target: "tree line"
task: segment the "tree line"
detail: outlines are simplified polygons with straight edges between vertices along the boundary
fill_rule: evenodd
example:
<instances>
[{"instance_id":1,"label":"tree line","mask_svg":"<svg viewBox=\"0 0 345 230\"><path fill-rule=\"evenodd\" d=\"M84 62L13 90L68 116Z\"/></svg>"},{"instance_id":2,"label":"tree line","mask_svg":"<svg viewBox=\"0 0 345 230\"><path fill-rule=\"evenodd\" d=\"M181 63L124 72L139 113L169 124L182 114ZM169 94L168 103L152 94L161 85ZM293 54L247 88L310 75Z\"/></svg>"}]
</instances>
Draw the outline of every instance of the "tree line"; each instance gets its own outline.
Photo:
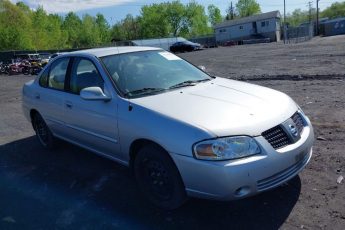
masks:
<instances>
[{"instance_id":1,"label":"tree line","mask_svg":"<svg viewBox=\"0 0 345 230\"><path fill-rule=\"evenodd\" d=\"M76 13L70 12L64 17L57 14L49 14L41 7L35 10L31 10L25 3L21 2L14 4L7 0L0 0L0 50L33 50L56 49L95 47L109 44L112 40L119 41L154 38L183 36L187 38L204 35L213 34L213 26L225 20L221 13L220 9L213 4L208 6L207 9L202 5L193 0L187 4L183 4L178 0L162 3L147 5L142 7L138 16L134 16L129 14L122 20L111 26L102 14L98 13L95 17L85 14L80 18ZM260 12L260 8L255 0L238 0L235 10L239 12L237 17L247 16ZM253 1L256 4L252 6Z\"/></svg>"},{"instance_id":2,"label":"tree line","mask_svg":"<svg viewBox=\"0 0 345 230\"><path fill-rule=\"evenodd\" d=\"M103 15L99 13L95 16L87 14L80 17L75 13L71 12L64 16L56 14L48 14L42 7L32 10L23 2L12 3L8 0L0 0L0 50L40 50L95 47L108 44L113 40L120 41L127 40L153 38L179 36L190 37L209 34L213 33L212 25L222 21L222 17L219 10L216 6L210 5L207 10L201 5L194 1L184 4L179 1L175 1L157 4L153 4L142 7L139 16L134 16L129 14L122 20L111 26L107 21ZM205 11L210 11L208 15ZM212 13L211 17L207 16Z\"/></svg>"},{"instance_id":3,"label":"tree line","mask_svg":"<svg viewBox=\"0 0 345 230\"><path fill-rule=\"evenodd\" d=\"M189 38L204 35L213 34L213 26L225 20L231 20L256 14L261 12L260 5L254 0L238 0L234 7L230 4L227 15L223 16L219 8L213 4L208 6L207 8L193 0L187 4L183 4L178 0L162 3L147 5L142 7L138 16L134 16L129 14L122 20L110 26L103 14L98 13L95 17L87 14L80 17L75 13L71 12L64 16L56 14L48 14L42 7L32 10L23 2L12 3L8 0L0 0L0 50L41 50L75 48L94 47L100 46L108 44L113 40L118 41L166 37L179 36ZM345 16L345 2L340 3L335 3L321 13L321 17L336 18L336 17ZM309 11L303 11L299 9L288 15L287 19L290 25L297 25L308 20Z\"/></svg>"},{"instance_id":4,"label":"tree line","mask_svg":"<svg viewBox=\"0 0 345 230\"><path fill-rule=\"evenodd\" d=\"M109 33L111 28L105 18L102 14L98 14L94 17L86 14L81 19L73 12L68 13L65 17L55 14L49 14L41 7L35 10L31 10L28 6L21 2L14 4L7 0L0 0L0 50L37 50L60 49L97 46L109 42L111 34Z\"/></svg>"},{"instance_id":5,"label":"tree line","mask_svg":"<svg viewBox=\"0 0 345 230\"><path fill-rule=\"evenodd\" d=\"M185 5L178 1L172 1L163 3L147 5L142 7L139 16L135 17L129 14L121 21L115 24L111 29L111 33L116 40L130 40L146 38L153 38L175 36L191 37L213 33L213 29L209 23L209 18L205 10L204 6L192 1ZM216 9L215 5L209 7Z\"/></svg>"}]
</instances>

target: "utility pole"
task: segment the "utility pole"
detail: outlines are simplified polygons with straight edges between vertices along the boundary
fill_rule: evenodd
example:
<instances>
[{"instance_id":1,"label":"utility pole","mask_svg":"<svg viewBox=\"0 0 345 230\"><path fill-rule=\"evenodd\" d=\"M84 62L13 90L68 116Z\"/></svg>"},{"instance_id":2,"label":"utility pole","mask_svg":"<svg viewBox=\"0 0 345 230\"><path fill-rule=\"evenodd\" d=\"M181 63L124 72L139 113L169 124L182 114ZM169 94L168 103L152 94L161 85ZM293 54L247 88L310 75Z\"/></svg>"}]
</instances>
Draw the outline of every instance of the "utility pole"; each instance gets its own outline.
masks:
<instances>
[{"instance_id":1,"label":"utility pole","mask_svg":"<svg viewBox=\"0 0 345 230\"><path fill-rule=\"evenodd\" d=\"M230 19L233 20L234 18L234 13L233 4L231 1L230 12Z\"/></svg>"},{"instance_id":2,"label":"utility pole","mask_svg":"<svg viewBox=\"0 0 345 230\"><path fill-rule=\"evenodd\" d=\"M286 27L286 0L284 0L284 21L283 25L284 39L284 44L286 44L286 38L287 34Z\"/></svg>"},{"instance_id":3,"label":"utility pole","mask_svg":"<svg viewBox=\"0 0 345 230\"><path fill-rule=\"evenodd\" d=\"M309 12L309 22L311 26L312 20L312 13L311 15L312 9L312 1L310 1L308 2Z\"/></svg>"},{"instance_id":4,"label":"utility pole","mask_svg":"<svg viewBox=\"0 0 345 230\"><path fill-rule=\"evenodd\" d=\"M316 36L320 35L319 34L319 1L321 0L316 0L317 10L316 8L317 12L316 27Z\"/></svg>"},{"instance_id":5,"label":"utility pole","mask_svg":"<svg viewBox=\"0 0 345 230\"><path fill-rule=\"evenodd\" d=\"M286 0L284 0L284 24L286 24Z\"/></svg>"}]
</instances>

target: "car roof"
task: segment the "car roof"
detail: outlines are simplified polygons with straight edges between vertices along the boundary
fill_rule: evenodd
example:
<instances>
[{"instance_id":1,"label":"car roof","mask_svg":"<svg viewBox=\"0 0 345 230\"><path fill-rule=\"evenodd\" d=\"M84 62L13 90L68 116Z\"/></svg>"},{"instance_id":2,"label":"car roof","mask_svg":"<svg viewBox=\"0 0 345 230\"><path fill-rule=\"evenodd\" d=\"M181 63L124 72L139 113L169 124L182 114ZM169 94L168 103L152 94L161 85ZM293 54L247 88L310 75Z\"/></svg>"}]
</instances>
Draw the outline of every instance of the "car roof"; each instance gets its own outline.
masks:
<instances>
[{"instance_id":1,"label":"car roof","mask_svg":"<svg viewBox=\"0 0 345 230\"><path fill-rule=\"evenodd\" d=\"M99 48L91 49L76 51L68 53L71 54L87 54L92 55L97 57L101 57L119 54L127 53L144 51L157 50L163 50L160 48L151 47L135 46L127 46L125 47L119 47Z\"/></svg>"}]
</instances>

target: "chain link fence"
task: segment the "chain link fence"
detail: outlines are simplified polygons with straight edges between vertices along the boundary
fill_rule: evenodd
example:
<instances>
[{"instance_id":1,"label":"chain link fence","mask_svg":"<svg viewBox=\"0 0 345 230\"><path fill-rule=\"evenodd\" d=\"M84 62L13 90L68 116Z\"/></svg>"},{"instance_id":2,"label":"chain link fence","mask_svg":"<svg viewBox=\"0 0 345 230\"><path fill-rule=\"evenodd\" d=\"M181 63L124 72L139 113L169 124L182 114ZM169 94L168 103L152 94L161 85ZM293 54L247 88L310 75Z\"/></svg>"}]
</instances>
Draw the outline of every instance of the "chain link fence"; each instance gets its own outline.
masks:
<instances>
[{"instance_id":1,"label":"chain link fence","mask_svg":"<svg viewBox=\"0 0 345 230\"><path fill-rule=\"evenodd\" d=\"M83 49L87 49L85 48L78 48L74 49L62 49L56 50L58 49L48 50L16 50L4 51L0 51L0 62L10 62L17 56L15 55L26 54L33 54L48 53L52 54L60 52L70 52L79 50Z\"/></svg>"},{"instance_id":2,"label":"chain link fence","mask_svg":"<svg viewBox=\"0 0 345 230\"><path fill-rule=\"evenodd\" d=\"M202 47L207 48L217 47L217 43L216 40L215 35L211 34L212 35L207 35L190 38L187 39L182 37L170 37L166 38L148 39L142 39L127 41L119 41L113 40L111 44L113 46L143 46L158 47L169 51L171 46L177 42L190 41L196 43L198 43L202 45Z\"/></svg>"},{"instance_id":3,"label":"chain link fence","mask_svg":"<svg viewBox=\"0 0 345 230\"><path fill-rule=\"evenodd\" d=\"M307 41L312 39L314 35L314 26L312 25L301 25L303 26L295 27L288 27L286 33L286 38L287 43L298 43Z\"/></svg>"},{"instance_id":4,"label":"chain link fence","mask_svg":"<svg viewBox=\"0 0 345 230\"><path fill-rule=\"evenodd\" d=\"M171 46L177 42L187 41L186 40L186 39L182 37L168 37L166 38L146 39L141 39L126 41L119 41L113 40L111 44L111 46L143 46L156 47L161 48L165 50L169 50Z\"/></svg>"},{"instance_id":5,"label":"chain link fence","mask_svg":"<svg viewBox=\"0 0 345 230\"><path fill-rule=\"evenodd\" d=\"M201 44L204 48L211 48L216 47L218 46L216 40L216 38L214 34L209 34L211 35L207 35L196 37L190 38L189 40L193 42Z\"/></svg>"}]
</instances>

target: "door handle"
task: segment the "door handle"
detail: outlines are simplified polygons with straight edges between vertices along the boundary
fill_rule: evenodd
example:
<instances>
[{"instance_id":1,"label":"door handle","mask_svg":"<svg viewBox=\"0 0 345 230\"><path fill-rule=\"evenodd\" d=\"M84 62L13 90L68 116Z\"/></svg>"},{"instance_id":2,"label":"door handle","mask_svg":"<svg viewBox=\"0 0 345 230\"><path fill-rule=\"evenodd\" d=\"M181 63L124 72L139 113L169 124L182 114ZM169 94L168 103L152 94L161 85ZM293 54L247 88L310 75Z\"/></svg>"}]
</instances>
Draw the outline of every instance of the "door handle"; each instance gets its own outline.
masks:
<instances>
[{"instance_id":1,"label":"door handle","mask_svg":"<svg viewBox=\"0 0 345 230\"><path fill-rule=\"evenodd\" d=\"M67 102L69 101L65 102L66 107L70 109L73 107L73 106L72 102Z\"/></svg>"},{"instance_id":2,"label":"door handle","mask_svg":"<svg viewBox=\"0 0 345 230\"><path fill-rule=\"evenodd\" d=\"M35 99L40 99L40 94L39 93L35 93L35 96L34 94Z\"/></svg>"}]
</instances>

